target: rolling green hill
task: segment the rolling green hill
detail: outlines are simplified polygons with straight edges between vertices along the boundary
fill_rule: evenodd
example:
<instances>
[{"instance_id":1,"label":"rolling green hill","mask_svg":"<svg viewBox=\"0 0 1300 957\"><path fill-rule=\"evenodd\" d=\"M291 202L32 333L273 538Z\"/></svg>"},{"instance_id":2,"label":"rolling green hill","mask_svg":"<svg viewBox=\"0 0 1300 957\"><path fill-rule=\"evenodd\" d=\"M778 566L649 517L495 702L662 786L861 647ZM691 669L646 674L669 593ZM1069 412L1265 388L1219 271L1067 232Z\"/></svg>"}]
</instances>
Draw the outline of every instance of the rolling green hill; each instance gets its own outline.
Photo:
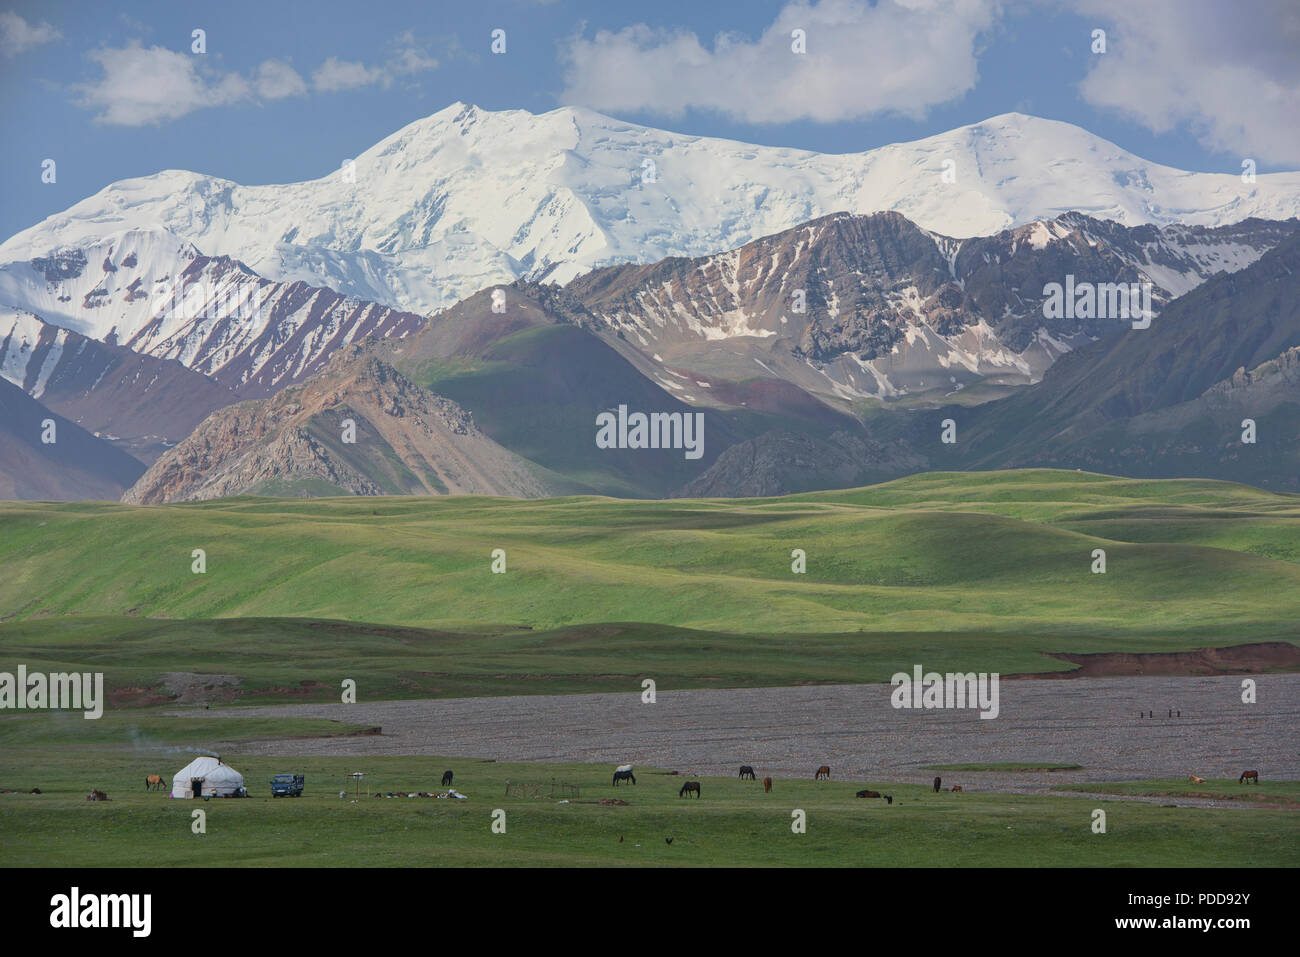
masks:
<instances>
[{"instance_id":1,"label":"rolling green hill","mask_svg":"<svg viewBox=\"0 0 1300 957\"><path fill-rule=\"evenodd\" d=\"M0 507L0 642L5 659L120 670L109 683L152 682L161 669L237 673L262 693L295 697L304 662L327 662L362 672L387 696L596 690L626 686L628 677L653 672L681 688L881 680L914 661L1013 672L1060 670L1066 665L1039 652L1168 651L1300 638L1300 498L1214 481L1119 479L1085 473L1038 470L1006 473L931 473L868 488L773 499L636 501L583 497L530 501L472 497L279 500L244 498L150 507L95 503L7 503ZM1090 571L1096 548L1107 551L1107 574ZM793 549L807 553L807 573L791 572ZM206 550L206 574L190 570L195 548ZM495 548L506 552L505 574L490 571Z\"/></svg>"}]
</instances>

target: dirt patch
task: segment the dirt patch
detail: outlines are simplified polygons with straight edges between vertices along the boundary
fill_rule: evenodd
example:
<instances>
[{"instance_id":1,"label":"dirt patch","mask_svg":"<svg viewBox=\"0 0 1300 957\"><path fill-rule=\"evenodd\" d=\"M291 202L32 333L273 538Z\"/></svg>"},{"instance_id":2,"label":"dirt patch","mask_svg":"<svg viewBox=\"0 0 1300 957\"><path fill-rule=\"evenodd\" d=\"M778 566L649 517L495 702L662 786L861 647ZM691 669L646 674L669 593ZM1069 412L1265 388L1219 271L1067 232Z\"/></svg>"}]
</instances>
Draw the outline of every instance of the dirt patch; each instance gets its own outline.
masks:
<instances>
[{"instance_id":1,"label":"dirt patch","mask_svg":"<svg viewBox=\"0 0 1300 957\"><path fill-rule=\"evenodd\" d=\"M296 686L275 686L243 692L239 694L241 698L251 698L270 695L283 696L303 696L310 695L320 690L333 687L323 682L310 680L303 680Z\"/></svg>"},{"instance_id":2,"label":"dirt patch","mask_svg":"<svg viewBox=\"0 0 1300 957\"><path fill-rule=\"evenodd\" d=\"M236 675L172 672L161 675L161 684L166 695L165 699L177 704L204 704L218 700L230 700L234 698L242 677Z\"/></svg>"},{"instance_id":3,"label":"dirt patch","mask_svg":"<svg viewBox=\"0 0 1300 957\"><path fill-rule=\"evenodd\" d=\"M1266 642L1223 647L1209 647L1187 652L1147 653L1111 653L1077 654L1044 652L1047 656L1077 665L1073 670L1061 672L1003 675L1010 679L1062 679L1084 677L1173 676L1205 676L1258 673L1267 671L1300 669L1300 647L1287 642Z\"/></svg>"},{"instance_id":4,"label":"dirt patch","mask_svg":"<svg viewBox=\"0 0 1300 957\"><path fill-rule=\"evenodd\" d=\"M175 699L170 695L159 693L156 689L144 688L136 686L130 686L108 690L107 694L111 706L115 708L128 707L142 707L159 704L170 703Z\"/></svg>"}]
</instances>

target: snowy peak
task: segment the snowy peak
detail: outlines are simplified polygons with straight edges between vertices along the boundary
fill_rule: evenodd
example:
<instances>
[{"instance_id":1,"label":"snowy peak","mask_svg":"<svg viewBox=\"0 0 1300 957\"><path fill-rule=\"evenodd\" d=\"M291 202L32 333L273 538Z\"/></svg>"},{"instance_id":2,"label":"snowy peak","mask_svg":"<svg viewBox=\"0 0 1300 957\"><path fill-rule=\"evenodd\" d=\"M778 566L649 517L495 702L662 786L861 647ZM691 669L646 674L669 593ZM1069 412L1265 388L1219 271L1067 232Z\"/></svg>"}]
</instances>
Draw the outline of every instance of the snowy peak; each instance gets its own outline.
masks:
<instances>
[{"instance_id":1,"label":"snowy peak","mask_svg":"<svg viewBox=\"0 0 1300 957\"><path fill-rule=\"evenodd\" d=\"M0 303L25 308L48 320L95 339L124 341L132 336L149 310L152 297L200 254L192 243L157 225L109 232L98 238L80 243L61 243L42 249L30 258L0 265Z\"/></svg>"},{"instance_id":2,"label":"snowy peak","mask_svg":"<svg viewBox=\"0 0 1300 957\"><path fill-rule=\"evenodd\" d=\"M1173 223L1218 226L1254 216L1282 220L1300 214L1300 173L1267 174L1246 185L1236 175L1190 173L1152 164L1070 124L1011 113L924 139L854 154L830 155L666 132L571 106L536 115L520 110L490 111L456 102L397 131L340 168L303 183L253 186L176 170L117 183L0 245L0 263L46 257L54 249L103 242L111 232L160 227L213 256L230 256L271 280L305 282L412 312L435 312L488 285L526 277L564 283L598 266L717 253L831 213L896 210L927 231L951 237L985 236L1074 210L1129 226Z\"/></svg>"}]
</instances>

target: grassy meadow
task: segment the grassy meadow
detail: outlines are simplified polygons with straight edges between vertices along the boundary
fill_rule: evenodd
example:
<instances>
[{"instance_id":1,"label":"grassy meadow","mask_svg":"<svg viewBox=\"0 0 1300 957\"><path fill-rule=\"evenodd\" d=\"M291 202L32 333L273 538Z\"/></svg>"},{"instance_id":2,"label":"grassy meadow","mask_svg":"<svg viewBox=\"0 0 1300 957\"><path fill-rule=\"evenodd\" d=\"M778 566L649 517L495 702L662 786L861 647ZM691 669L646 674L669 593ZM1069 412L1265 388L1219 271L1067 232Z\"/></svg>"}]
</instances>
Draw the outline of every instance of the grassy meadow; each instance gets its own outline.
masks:
<instances>
[{"instance_id":1,"label":"grassy meadow","mask_svg":"<svg viewBox=\"0 0 1300 957\"><path fill-rule=\"evenodd\" d=\"M150 753L115 745L92 748L5 747L0 788L41 788L42 794L0 794L0 866L386 867L403 866L909 866L1122 867L1239 866L1245 846L1255 866L1293 866L1300 854L1294 811L1212 809L1063 796L933 792L925 786L874 781L775 780L772 793L763 793L762 783L702 776L700 799L678 797L684 777L653 768L636 768L637 786L611 786L610 767L572 764L509 764L460 758L269 758L222 750L223 760L242 773L252 796L246 800L185 801L144 790L143 776L155 770L168 780L191 756L162 750L162 740L184 737L173 718L170 730L155 728ZM455 772L454 787L469 799L373 798L374 792L441 792L440 775L448 768ZM282 770L306 774L304 797L271 799L268 779ZM365 771L365 795L355 803L338 797L352 771ZM551 781L578 787L568 804L550 795ZM1107 812L1107 834L1092 834L1092 811L1100 805ZM540 796L505 795L507 781L534 787ZM895 803L854 797L864 787L891 794ZM194 809L206 811L206 834L191 832ZM794 809L806 812L806 834L792 833ZM492 813L505 810L506 833L492 833ZM108 792L108 803L83 800L91 786ZM603 806L594 802L617 797L628 806ZM324 730L295 727L302 734Z\"/></svg>"}]
</instances>

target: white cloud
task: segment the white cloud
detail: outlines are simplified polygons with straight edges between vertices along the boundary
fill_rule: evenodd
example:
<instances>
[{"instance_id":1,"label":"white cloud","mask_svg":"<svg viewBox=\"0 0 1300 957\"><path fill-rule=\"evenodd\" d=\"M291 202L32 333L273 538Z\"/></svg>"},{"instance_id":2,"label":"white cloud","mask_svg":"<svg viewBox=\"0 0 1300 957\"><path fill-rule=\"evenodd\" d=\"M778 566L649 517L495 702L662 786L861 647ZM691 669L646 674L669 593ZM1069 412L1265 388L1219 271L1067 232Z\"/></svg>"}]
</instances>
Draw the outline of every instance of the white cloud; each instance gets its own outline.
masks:
<instances>
[{"instance_id":1,"label":"white cloud","mask_svg":"<svg viewBox=\"0 0 1300 957\"><path fill-rule=\"evenodd\" d=\"M334 92L378 85L386 89L399 77L436 69L440 63L422 48L411 31L407 31L394 39L392 55L385 63L370 67L359 61L344 61L332 56L314 72L312 79L314 88L320 92Z\"/></svg>"},{"instance_id":2,"label":"white cloud","mask_svg":"<svg viewBox=\"0 0 1300 957\"><path fill-rule=\"evenodd\" d=\"M302 78L288 63L278 60L267 60L259 65L255 77L255 85L257 93L263 99L271 100L306 94L308 88Z\"/></svg>"},{"instance_id":3,"label":"white cloud","mask_svg":"<svg viewBox=\"0 0 1300 957\"><path fill-rule=\"evenodd\" d=\"M1160 134L1184 125L1192 129L1206 148L1269 163L1300 164L1300 8L1291 0L1261 0L1242 6L1206 0L1082 0L1080 14L1095 17L1107 34L1107 53L1092 55L1093 65L1079 88L1085 100L1093 106L1112 109Z\"/></svg>"},{"instance_id":4,"label":"white cloud","mask_svg":"<svg viewBox=\"0 0 1300 957\"><path fill-rule=\"evenodd\" d=\"M394 40L395 54L389 64L390 71L397 75L406 75L438 69L439 61L428 54L427 50L422 48L412 31L408 30Z\"/></svg>"},{"instance_id":5,"label":"white cloud","mask_svg":"<svg viewBox=\"0 0 1300 957\"><path fill-rule=\"evenodd\" d=\"M137 126L177 119L201 108L228 104L249 98L252 91L247 80L235 73L209 76L200 71L201 58L188 53L179 53L160 46L146 47L133 43L123 48L104 48L89 55L102 69L104 75L96 82L82 87L81 106L100 111L95 120L112 125Z\"/></svg>"},{"instance_id":6,"label":"white cloud","mask_svg":"<svg viewBox=\"0 0 1300 957\"><path fill-rule=\"evenodd\" d=\"M357 61L342 61L335 57L329 57L313 75L313 86L319 92L335 92L343 90L355 89L378 83L386 85L388 81L386 72L380 68L369 68Z\"/></svg>"},{"instance_id":7,"label":"white cloud","mask_svg":"<svg viewBox=\"0 0 1300 957\"><path fill-rule=\"evenodd\" d=\"M7 57L15 56L29 49L60 39L62 34L48 23L43 21L37 24L30 23L17 13L10 11L0 11L0 55Z\"/></svg>"},{"instance_id":8,"label":"white cloud","mask_svg":"<svg viewBox=\"0 0 1300 957\"><path fill-rule=\"evenodd\" d=\"M81 106L98 111L96 121L112 125L139 126L175 120L200 109L230 105L243 102L258 103L308 94L308 83L288 62L278 59L264 60L247 77L237 72L221 72L211 66L208 57L170 50L160 46L145 47L136 40L124 47L99 49L89 55L103 73L96 81L79 87ZM409 32L396 36L388 59L377 67L331 57L313 72L311 87L318 93L328 93L376 85L388 88L396 79L437 68L438 64Z\"/></svg>"},{"instance_id":9,"label":"white cloud","mask_svg":"<svg viewBox=\"0 0 1300 957\"><path fill-rule=\"evenodd\" d=\"M777 123L808 119L828 123L889 113L920 116L933 106L955 100L973 88L978 79L977 38L994 23L1000 7L998 0L880 0L873 6L862 0L824 0L818 4L789 3L756 41L736 35L718 35L709 50L692 32L656 30L640 25L572 40L564 54L567 64L563 102L611 111L640 110L676 117L689 108L714 110L753 123ZM806 54L792 53L792 33L797 28L806 32Z\"/></svg>"}]
</instances>

